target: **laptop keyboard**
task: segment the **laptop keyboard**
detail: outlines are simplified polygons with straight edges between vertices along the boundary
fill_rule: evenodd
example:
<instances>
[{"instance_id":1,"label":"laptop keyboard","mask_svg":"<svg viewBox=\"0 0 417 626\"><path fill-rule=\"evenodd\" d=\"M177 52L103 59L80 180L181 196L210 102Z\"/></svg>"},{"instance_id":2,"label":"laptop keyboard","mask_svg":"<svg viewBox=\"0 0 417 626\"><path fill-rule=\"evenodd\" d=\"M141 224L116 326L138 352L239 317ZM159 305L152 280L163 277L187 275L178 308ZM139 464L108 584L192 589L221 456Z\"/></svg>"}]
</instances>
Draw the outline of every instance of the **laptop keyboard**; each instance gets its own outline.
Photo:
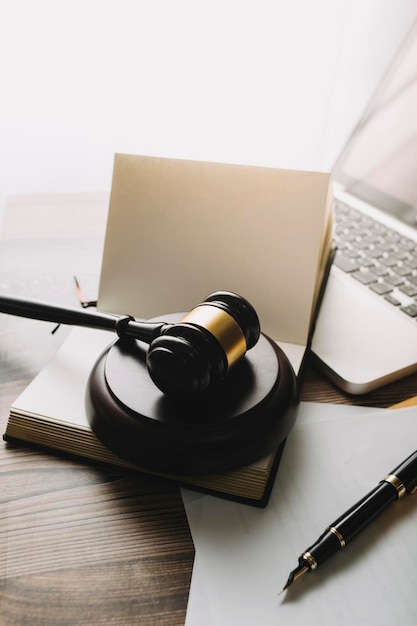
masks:
<instances>
[{"instance_id":1,"label":"laptop keyboard","mask_svg":"<svg viewBox=\"0 0 417 626\"><path fill-rule=\"evenodd\" d=\"M417 319L417 247L414 241L387 227L379 222L344 204L336 203L336 216L335 241L337 248L334 264L347 274L367 287L386 301L409 316Z\"/></svg>"}]
</instances>

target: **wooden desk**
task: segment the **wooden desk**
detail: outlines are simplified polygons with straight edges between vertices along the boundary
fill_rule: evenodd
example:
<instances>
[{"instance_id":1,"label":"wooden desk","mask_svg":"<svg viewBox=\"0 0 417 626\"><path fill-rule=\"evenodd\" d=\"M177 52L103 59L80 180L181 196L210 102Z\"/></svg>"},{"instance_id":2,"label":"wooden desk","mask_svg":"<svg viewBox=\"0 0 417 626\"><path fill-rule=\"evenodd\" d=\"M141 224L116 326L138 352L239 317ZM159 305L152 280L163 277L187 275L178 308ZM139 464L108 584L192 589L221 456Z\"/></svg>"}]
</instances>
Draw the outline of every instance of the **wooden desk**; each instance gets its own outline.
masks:
<instances>
[{"instance_id":1,"label":"wooden desk","mask_svg":"<svg viewBox=\"0 0 417 626\"><path fill-rule=\"evenodd\" d=\"M145 476L133 477L120 471L84 464L62 457L1 442L0 448L1 477L0 548L0 623L41 625L110 624L133 625L142 624L184 624L194 553L194 549L180 495L178 489ZM3 236L0 247L0 292L77 306L73 277L77 275L88 298L96 296L106 221L108 195L103 193L15 198L8 205L3 225ZM10 404L53 355L68 333L68 328L61 327L52 335L53 324L0 315L0 430L4 433ZM417 374L364 398L347 398L309 365L306 371L302 395L303 400L387 406L417 393Z\"/></svg>"}]
</instances>

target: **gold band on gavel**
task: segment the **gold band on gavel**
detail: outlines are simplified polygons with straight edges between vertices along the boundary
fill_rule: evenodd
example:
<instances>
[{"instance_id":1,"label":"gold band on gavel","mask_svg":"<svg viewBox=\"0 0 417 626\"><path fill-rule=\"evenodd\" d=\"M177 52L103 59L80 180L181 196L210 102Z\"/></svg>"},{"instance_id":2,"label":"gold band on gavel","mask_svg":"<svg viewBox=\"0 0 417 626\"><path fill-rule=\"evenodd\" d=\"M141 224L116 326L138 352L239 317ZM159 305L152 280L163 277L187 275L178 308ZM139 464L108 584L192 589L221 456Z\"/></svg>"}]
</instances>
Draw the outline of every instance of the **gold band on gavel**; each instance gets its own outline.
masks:
<instances>
[{"instance_id":1,"label":"gold band on gavel","mask_svg":"<svg viewBox=\"0 0 417 626\"><path fill-rule=\"evenodd\" d=\"M204 328L212 334L220 344L226 355L229 368L246 353L247 347L245 337L240 327L231 315L219 308L214 306L202 304L196 307L188 313L180 321L180 323L186 323L195 324Z\"/></svg>"}]
</instances>

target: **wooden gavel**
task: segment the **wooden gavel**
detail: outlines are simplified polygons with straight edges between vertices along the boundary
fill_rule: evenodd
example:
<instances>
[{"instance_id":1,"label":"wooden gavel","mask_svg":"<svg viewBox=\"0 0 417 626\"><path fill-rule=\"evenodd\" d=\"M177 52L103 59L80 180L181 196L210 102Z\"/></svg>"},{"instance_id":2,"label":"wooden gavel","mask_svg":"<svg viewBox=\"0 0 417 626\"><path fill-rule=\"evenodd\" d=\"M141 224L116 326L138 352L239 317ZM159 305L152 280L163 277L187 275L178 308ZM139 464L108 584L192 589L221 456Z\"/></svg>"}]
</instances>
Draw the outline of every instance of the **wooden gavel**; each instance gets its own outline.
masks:
<instances>
[{"instance_id":1,"label":"wooden gavel","mask_svg":"<svg viewBox=\"0 0 417 626\"><path fill-rule=\"evenodd\" d=\"M186 399L201 395L213 388L226 376L231 367L243 357L245 353L257 343L260 335L260 323L256 312L249 302L235 293L224 291L218 291L211 294L176 323L136 321L132 316L117 316L105 313L63 307L47 303L0 295L0 312L17 316L64 324L115 331L121 339L132 338L149 344L146 360L147 368L151 378L157 387L165 394L175 398Z\"/></svg>"}]
</instances>

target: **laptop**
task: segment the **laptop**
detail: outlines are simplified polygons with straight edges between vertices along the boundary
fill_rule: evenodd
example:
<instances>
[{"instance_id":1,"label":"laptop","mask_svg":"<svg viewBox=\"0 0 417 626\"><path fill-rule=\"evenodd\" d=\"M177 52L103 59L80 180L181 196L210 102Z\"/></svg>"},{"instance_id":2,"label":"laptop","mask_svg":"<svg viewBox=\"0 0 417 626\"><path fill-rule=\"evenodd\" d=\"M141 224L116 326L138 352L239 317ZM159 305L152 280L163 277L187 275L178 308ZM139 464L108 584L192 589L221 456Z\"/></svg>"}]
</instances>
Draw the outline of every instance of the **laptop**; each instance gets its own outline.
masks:
<instances>
[{"instance_id":1,"label":"laptop","mask_svg":"<svg viewBox=\"0 0 417 626\"><path fill-rule=\"evenodd\" d=\"M336 212L335 238L337 251L323 299L312 341L312 351L325 374L344 391L354 394L363 394L417 371L417 29L415 24L382 81L380 86L338 159L333 171Z\"/></svg>"}]
</instances>

